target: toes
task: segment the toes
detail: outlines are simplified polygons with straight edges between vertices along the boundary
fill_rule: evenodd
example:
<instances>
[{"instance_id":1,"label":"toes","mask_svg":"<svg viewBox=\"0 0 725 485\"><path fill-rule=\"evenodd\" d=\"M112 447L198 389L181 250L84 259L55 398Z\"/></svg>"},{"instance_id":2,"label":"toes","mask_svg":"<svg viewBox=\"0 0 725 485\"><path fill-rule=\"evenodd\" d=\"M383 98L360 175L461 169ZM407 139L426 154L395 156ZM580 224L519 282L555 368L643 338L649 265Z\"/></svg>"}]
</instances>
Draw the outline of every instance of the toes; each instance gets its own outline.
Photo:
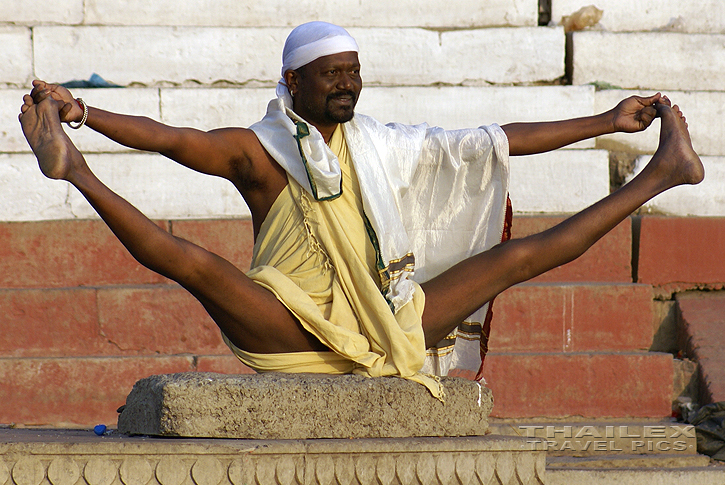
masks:
<instances>
[{"instance_id":1,"label":"toes","mask_svg":"<svg viewBox=\"0 0 725 485\"><path fill-rule=\"evenodd\" d=\"M34 99L36 103L39 103L51 95L51 92L48 90L43 90L39 92L32 98Z\"/></svg>"},{"instance_id":2,"label":"toes","mask_svg":"<svg viewBox=\"0 0 725 485\"><path fill-rule=\"evenodd\" d=\"M662 117L667 113L672 111L672 109L669 104L662 103L658 102L654 106L657 111L657 113L658 117Z\"/></svg>"},{"instance_id":3,"label":"toes","mask_svg":"<svg viewBox=\"0 0 725 485\"><path fill-rule=\"evenodd\" d=\"M672 107L673 110L682 122L686 124L686 118L682 111L680 110L679 106L676 105Z\"/></svg>"}]
</instances>

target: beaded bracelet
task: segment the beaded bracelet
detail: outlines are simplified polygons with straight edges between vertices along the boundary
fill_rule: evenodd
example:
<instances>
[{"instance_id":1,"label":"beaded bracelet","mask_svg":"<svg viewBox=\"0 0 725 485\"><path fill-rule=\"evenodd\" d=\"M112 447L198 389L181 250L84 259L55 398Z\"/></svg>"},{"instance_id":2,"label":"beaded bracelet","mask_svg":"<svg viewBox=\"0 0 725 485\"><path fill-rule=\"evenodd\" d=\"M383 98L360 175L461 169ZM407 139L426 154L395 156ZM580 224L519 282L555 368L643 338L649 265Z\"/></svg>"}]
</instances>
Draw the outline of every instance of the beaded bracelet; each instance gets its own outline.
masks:
<instances>
[{"instance_id":1,"label":"beaded bracelet","mask_svg":"<svg viewBox=\"0 0 725 485\"><path fill-rule=\"evenodd\" d=\"M88 115L88 108L86 104L82 98L77 98L76 101L83 110L83 115L81 120L78 124L74 126L72 122L68 122L68 126L73 129L80 129L86 122Z\"/></svg>"}]
</instances>

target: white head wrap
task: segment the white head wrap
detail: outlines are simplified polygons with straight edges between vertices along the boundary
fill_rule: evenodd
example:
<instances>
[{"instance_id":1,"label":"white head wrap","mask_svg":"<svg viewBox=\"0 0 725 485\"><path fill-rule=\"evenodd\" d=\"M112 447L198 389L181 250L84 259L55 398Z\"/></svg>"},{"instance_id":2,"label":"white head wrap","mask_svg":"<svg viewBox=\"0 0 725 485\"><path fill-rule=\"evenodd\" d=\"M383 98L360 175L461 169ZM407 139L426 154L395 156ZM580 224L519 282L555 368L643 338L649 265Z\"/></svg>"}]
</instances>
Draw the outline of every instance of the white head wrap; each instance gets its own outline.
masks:
<instances>
[{"instance_id":1,"label":"white head wrap","mask_svg":"<svg viewBox=\"0 0 725 485\"><path fill-rule=\"evenodd\" d=\"M345 29L336 25L320 21L314 21L297 26L290 34L285 43L283 51L283 64L281 72L282 77L277 86L276 92L277 96L284 99L286 105L291 108L292 100L284 80L285 71L296 69L324 56L346 52L358 52L359 48L356 42Z\"/></svg>"}]
</instances>

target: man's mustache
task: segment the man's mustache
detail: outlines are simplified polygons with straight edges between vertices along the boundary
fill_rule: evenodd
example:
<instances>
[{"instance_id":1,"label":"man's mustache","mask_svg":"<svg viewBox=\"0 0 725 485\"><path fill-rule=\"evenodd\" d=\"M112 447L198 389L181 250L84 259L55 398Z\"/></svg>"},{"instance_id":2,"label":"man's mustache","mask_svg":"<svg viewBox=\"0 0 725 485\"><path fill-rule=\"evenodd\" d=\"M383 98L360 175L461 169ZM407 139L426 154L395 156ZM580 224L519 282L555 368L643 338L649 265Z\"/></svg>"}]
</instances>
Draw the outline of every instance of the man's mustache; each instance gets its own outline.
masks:
<instances>
[{"instance_id":1,"label":"man's mustache","mask_svg":"<svg viewBox=\"0 0 725 485\"><path fill-rule=\"evenodd\" d=\"M327 96L327 100L337 99L343 97L350 97L354 103L355 99L356 101L356 96L354 92L352 91L342 91L340 92L332 93Z\"/></svg>"}]
</instances>

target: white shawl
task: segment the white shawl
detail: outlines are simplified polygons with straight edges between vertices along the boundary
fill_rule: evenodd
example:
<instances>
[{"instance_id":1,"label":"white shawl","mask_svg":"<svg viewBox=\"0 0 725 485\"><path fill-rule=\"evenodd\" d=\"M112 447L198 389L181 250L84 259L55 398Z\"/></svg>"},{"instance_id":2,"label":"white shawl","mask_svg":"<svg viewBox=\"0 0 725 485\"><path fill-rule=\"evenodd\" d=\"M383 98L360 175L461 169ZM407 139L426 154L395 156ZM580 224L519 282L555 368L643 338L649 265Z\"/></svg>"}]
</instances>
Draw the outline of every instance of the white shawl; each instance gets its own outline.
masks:
<instances>
[{"instance_id":1,"label":"white shawl","mask_svg":"<svg viewBox=\"0 0 725 485\"><path fill-rule=\"evenodd\" d=\"M426 125L382 124L370 117L358 114L342 126L361 187L364 210L378 239L384 295L395 311L412 299L413 287L410 278L420 283L429 280L460 261L501 242L509 180L508 141L504 132L497 124L476 129L448 131ZM340 194L341 182L339 163L316 128L305 122L286 105L284 97L270 101L265 117L251 127L266 150L291 176L317 200L333 199ZM443 375L453 368L476 372L481 362L478 341L469 336L457 338L453 352L427 359L423 371ZM466 320L483 323L485 307Z\"/></svg>"}]
</instances>

